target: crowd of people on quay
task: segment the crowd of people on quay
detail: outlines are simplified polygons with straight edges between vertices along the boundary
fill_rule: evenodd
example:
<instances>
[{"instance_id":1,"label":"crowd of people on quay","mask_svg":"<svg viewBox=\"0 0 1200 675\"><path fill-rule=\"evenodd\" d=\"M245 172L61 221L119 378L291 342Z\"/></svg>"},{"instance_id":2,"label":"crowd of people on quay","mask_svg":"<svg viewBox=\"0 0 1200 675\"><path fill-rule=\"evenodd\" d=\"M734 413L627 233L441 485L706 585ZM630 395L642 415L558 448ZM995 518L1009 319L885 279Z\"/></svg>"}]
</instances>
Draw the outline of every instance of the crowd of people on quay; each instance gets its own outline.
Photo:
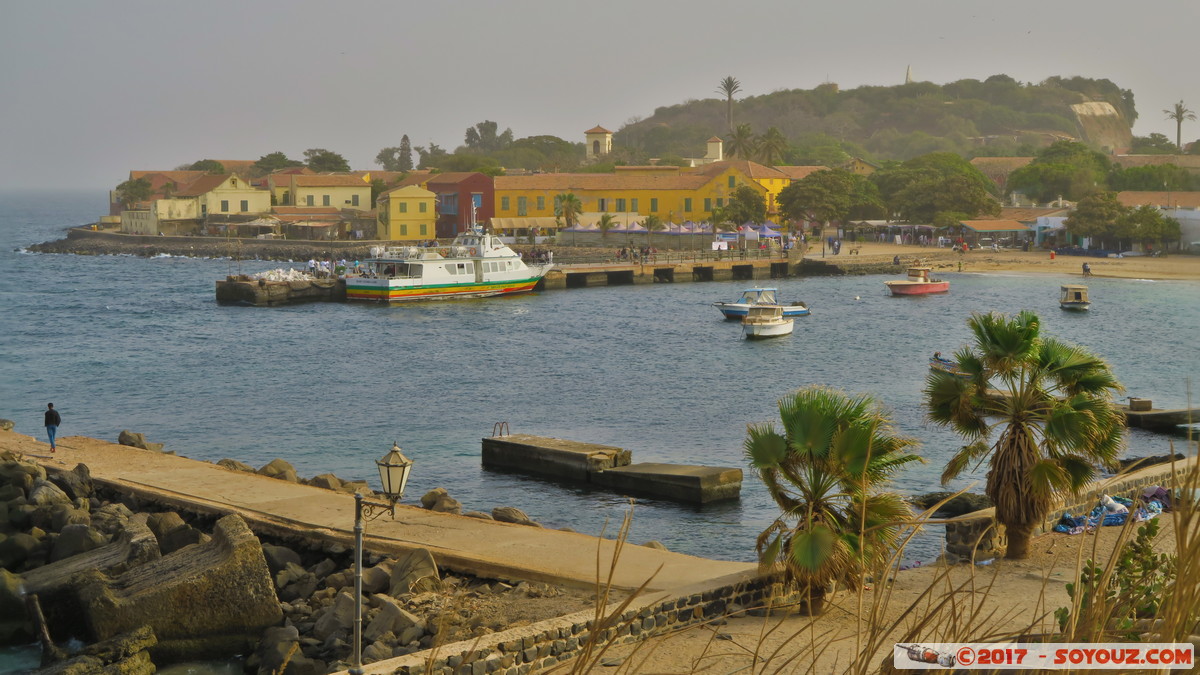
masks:
<instances>
[{"instance_id":1,"label":"crowd of people on quay","mask_svg":"<svg viewBox=\"0 0 1200 675\"><path fill-rule=\"evenodd\" d=\"M630 246L621 248L616 251L616 261L622 261L643 262L652 261L652 257L659 252L654 246L648 246L636 247Z\"/></svg>"}]
</instances>

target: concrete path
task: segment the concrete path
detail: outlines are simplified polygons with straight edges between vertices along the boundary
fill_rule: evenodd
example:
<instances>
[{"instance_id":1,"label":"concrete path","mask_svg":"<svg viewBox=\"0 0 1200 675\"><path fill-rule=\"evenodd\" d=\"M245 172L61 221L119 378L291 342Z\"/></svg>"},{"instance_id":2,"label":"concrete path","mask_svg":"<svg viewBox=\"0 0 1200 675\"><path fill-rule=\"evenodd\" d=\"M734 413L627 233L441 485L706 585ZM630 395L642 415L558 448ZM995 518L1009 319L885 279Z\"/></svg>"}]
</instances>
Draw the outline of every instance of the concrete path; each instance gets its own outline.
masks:
<instances>
[{"instance_id":1,"label":"concrete path","mask_svg":"<svg viewBox=\"0 0 1200 675\"><path fill-rule=\"evenodd\" d=\"M181 509L219 514L239 513L256 532L293 537L300 535L339 543L350 549L353 544L354 496L231 470L210 463L128 447L84 437L59 438L57 453L50 454L48 444L12 431L0 433L0 450L15 450L51 469L69 470L79 463L86 464L97 482ZM394 521L385 515L366 524L367 551L392 554L416 547L429 548L442 567L488 577L522 579L587 588L607 578L615 546L613 541L581 534L543 529L433 512L400 504ZM632 590L646 583L648 590L658 591L698 584L722 577L753 574L755 564L711 560L627 544L622 550L613 574L613 588Z\"/></svg>"}]
</instances>

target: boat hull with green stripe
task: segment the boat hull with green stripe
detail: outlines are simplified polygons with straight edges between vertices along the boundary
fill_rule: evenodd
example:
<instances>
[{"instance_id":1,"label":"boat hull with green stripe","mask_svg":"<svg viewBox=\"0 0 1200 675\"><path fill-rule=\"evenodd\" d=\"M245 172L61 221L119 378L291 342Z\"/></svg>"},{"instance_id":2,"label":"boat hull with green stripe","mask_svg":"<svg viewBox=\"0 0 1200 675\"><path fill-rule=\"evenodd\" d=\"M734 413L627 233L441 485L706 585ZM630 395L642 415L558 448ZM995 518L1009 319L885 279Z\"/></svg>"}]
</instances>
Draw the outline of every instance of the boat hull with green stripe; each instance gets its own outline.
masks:
<instances>
[{"instance_id":1,"label":"boat hull with green stripe","mask_svg":"<svg viewBox=\"0 0 1200 675\"><path fill-rule=\"evenodd\" d=\"M551 264L527 264L510 248L494 236L476 228L457 236L451 246L441 247L401 246L375 250L362 266L358 274L350 275L345 279L347 298L352 301L399 302L461 298L478 298L530 292L551 268Z\"/></svg>"}]
</instances>

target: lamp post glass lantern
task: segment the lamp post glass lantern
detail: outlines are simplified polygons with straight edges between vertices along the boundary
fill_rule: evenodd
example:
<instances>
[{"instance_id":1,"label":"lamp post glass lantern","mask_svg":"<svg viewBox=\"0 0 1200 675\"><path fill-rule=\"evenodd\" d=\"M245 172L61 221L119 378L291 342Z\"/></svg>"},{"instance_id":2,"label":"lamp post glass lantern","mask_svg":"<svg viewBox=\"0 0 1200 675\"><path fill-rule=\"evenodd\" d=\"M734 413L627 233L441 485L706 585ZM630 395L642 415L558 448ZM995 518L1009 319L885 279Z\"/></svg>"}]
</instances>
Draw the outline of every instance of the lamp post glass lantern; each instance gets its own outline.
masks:
<instances>
[{"instance_id":1,"label":"lamp post glass lantern","mask_svg":"<svg viewBox=\"0 0 1200 675\"><path fill-rule=\"evenodd\" d=\"M354 574L355 608L351 662L349 673L353 675L362 675L363 671L361 659L362 633L362 564L364 520L372 520L387 511L394 521L397 502L402 498L407 481L414 462L403 455L398 443L394 443L392 448L383 458L376 460L384 494L388 500L387 504L366 501L361 493L355 492L354 553Z\"/></svg>"},{"instance_id":2,"label":"lamp post glass lantern","mask_svg":"<svg viewBox=\"0 0 1200 675\"><path fill-rule=\"evenodd\" d=\"M398 443L394 443L392 449L382 458L376 461L384 494L393 502L398 501L403 495L413 462L402 454Z\"/></svg>"}]
</instances>

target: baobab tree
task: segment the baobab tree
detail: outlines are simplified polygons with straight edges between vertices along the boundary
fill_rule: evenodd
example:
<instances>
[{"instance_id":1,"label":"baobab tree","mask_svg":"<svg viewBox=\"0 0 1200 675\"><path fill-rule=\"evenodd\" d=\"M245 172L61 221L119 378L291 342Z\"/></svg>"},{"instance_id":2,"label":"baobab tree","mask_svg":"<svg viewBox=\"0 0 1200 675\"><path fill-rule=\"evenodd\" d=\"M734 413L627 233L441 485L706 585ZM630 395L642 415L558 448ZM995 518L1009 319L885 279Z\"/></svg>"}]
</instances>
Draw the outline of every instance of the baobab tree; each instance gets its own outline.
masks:
<instances>
[{"instance_id":1,"label":"baobab tree","mask_svg":"<svg viewBox=\"0 0 1200 675\"><path fill-rule=\"evenodd\" d=\"M1177 146L1182 153L1181 134L1181 127L1184 120L1193 121L1197 119L1196 113L1185 107L1184 102L1181 100L1170 109L1164 109L1163 111L1167 119L1175 120L1177 125Z\"/></svg>"},{"instance_id":2,"label":"baobab tree","mask_svg":"<svg viewBox=\"0 0 1200 675\"><path fill-rule=\"evenodd\" d=\"M727 122L729 130L733 132L732 108L733 96L740 91L740 82L732 76L728 76L720 81L717 93L724 95L727 101Z\"/></svg>"}]
</instances>

